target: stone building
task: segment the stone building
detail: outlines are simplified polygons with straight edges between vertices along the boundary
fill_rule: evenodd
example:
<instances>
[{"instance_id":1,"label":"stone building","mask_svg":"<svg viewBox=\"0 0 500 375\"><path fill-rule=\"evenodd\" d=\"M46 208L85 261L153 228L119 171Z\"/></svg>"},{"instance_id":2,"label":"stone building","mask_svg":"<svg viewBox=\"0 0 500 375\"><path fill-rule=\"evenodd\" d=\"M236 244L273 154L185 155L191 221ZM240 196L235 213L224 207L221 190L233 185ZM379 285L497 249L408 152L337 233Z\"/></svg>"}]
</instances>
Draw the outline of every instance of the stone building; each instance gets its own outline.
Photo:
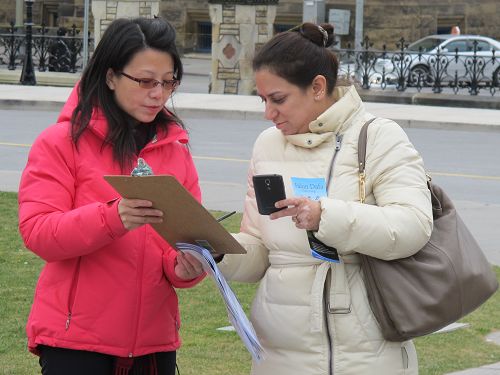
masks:
<instances>
[{"instance_id":1,"label":"stone building","mask_svg":"<svg viewBox=\"0 0 500 375\"><path fill-rule=\"evenodd\" d=\"M370 37L376 48L386 44L389 49L395 48L397 41L402 37L409 41L431 34L448 32L454 24L459 26L462 33L488 35L500 41L500 0L364 0L364 33ZM179 43L185 51L210 52L212 39L211 34L212 30L208 4L211 0L160 0L159 14L170 20L176 26L179 36ZM66 26L73 23L80 27L83 14L83 0L36 0L33 5L34 19L36 24L44 23L49 26ZM302 22L303 0L279 0L274 23L274 31L280 31ZM326 18L330 9L350 10L349 34L341 38L342 46L354 41L354 26L355 0L325 0ZM16 19L16 4L23 4L24 0L0 0L0 25Z\"/></svg>"}]
</instances>

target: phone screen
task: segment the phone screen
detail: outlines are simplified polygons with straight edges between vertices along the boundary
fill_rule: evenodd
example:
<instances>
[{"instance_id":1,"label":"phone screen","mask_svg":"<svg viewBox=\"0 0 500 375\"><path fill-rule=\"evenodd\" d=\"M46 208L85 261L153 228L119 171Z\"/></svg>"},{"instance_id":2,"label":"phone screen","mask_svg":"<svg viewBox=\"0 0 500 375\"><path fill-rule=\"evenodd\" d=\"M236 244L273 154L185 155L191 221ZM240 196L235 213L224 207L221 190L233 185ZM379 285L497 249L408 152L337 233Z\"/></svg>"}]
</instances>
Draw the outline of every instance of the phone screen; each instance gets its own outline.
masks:
<instances>
[{"instance_id":1,"label":"phone screen","mask_svg":"<svg viewBox=\"0 0 500 375\"><path fill-rule=\"evenodd\" d=\"M259 213L262 215L268 215L283 209L285 208L276 208L275 203L286 198L285 189L282 176L277 174L267 174L265 175L257 175L253 176L253 181L257 204Z\"/></svg>"}]
</instances>

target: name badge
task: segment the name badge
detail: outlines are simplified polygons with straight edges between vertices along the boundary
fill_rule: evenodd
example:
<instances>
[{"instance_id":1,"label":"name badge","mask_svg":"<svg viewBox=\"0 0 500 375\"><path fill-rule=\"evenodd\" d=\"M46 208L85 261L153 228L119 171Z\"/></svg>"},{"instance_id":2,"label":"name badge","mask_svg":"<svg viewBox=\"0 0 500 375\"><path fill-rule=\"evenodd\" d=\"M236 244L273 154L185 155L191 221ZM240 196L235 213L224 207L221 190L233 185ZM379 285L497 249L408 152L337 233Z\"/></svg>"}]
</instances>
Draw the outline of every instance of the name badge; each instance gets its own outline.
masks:
<instances>
[{"instance_id":1,"label":"name badge","mask_svg":"<svg viewBox=\"0 0 500 375\"><path fill-rule=\"evenodd\" d=\"M321 198L327 196L326 187L326 183L325 178L307 178L291 177L292 186L294 193L295 197L306 197L312 200L318 201Z\"/></svg>"}]
</instances>

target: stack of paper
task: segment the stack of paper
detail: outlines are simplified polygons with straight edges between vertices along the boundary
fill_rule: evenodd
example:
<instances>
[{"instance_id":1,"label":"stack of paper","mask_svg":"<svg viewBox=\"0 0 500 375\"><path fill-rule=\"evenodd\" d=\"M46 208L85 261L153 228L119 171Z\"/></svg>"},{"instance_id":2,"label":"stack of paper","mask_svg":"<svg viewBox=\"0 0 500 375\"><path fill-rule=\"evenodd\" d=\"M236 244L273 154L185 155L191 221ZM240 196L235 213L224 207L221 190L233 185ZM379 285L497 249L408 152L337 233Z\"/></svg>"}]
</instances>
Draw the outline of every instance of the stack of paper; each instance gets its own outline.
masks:
<instances>
[{"instance_id":1,"label":"stack of paper","mask_svg":"<svg viewBox=\"0 0 500 375\"><path fill-rule=\"evenodd\" d=\"M226 305L230 321L246 347L251 354L255 361L259 362L263 357L264 352L251 323L244 312L234 293L221 273L208 250L199 246L187 243L177 243L176 247L183 252L192 254L202 263L205 271L211 275L221 294Z\"/></svg>"}]
</instances>

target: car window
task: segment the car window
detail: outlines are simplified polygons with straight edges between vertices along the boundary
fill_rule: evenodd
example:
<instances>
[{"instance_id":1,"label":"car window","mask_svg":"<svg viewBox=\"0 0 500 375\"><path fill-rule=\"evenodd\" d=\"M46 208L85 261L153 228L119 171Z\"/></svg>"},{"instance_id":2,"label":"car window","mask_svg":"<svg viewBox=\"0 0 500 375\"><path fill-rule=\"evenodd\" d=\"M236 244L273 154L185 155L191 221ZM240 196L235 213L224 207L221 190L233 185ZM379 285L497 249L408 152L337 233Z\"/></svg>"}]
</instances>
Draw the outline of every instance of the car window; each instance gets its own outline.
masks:
<instances>
[{"instance_id":1,"label":"car window","mask_svg":"<svg viewBox=\"0 0 500 375\"><path fill-rule=\"evenodd\" d=\"M488 51L488 52L492 50L492 46L487 42L478 40L477 43L477 52L481 52ZM472 41L469 41L468 50L470 52L474 52L474 40L470 40Z\"/></svg>"},{"instance_id":2,"label":"car window","mask_svg":"<svg viewBox=\"0 0 500 375\"><path fill-rule=\"evenodd\" d=\"M467 42L464 40L457 40L449 43L442 47L445 48L449 51L447 52L466 52L468 51Z\"/></svg>"},{"instance_id":3,"label":"car window","mask_svg":"<svg viewBox=\"0 0 500 375\"><path fill-rule=\"evenodd\" d=\"M444 39L436 38L426 38L421 40L420 40L413 43L408 46L407 49L409 51L419 52L421 47L422 52L427 52L435 48L444 41L442 40Z\"/></svg>"}]
</instances>

